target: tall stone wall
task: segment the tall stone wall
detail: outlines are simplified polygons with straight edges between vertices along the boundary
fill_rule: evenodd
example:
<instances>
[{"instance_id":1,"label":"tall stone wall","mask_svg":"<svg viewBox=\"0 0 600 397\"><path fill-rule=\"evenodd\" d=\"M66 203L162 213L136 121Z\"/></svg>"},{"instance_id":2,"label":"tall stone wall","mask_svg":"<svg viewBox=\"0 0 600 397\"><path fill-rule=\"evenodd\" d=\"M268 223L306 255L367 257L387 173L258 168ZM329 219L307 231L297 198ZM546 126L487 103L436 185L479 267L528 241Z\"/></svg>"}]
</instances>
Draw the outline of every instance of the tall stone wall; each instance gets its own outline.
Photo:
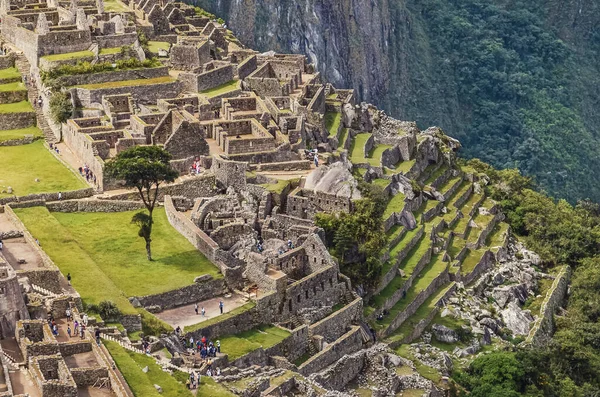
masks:
<instances>
[{"instance_id":1,"label":"tall stone wall","mask_svg":"<svg viewBox=\"0 0 600 397\"><path fill-rule=\"evenodd\" d=\"M333 343L327 346L321 351L302 364L297 370L304 376L317 372L338 360L345 355L349 354L361 349L363 341L361 332L359 326L353 326L351 330L346 333Z\"/></svg>"},{"instance_id":2,"label":"tall stone wall","mask_svg":"<svg viewBox=\"0 0 600 397\"><path fill-rule=\"evenodd\" d=\"M145 307L152 306L159 307L164 310L199 302L222 295L228 290L222 277L218 279L212 279L202 282L197 282L191 285L174 290L158 294L145 296L136 297L141 304Z\"/></svg>"},{"instance_id":3,"label":"tall stone wall","mask_svg":"<svg viewBox=\"0 0 600 397\"><path fill-rule=\"evenodd\" d=\"M68 75L57 78L57 82L63 86L68 87L79 85L98 84L109 82L133 80L140 79L149 79L168 76L168 69L165 65L161 67L132 69L124 70L118 70L106 72L82 74Z\"/></svg>"},{"instance_id":4,"label":"tall stone wall","mask_svg":"<svg viewBox=\"0 0 600 397\"><path fill-rule=\"evenodd\" d=\"M542 346L550 339L553 334L555 329L554 314L558 308L562 306L567 295L572 269L568 266L564 266L559 273L553 283L551 288L547 293L540 310L540 315L531 328L528 336L526 342L538 346Z\"/></svg>"},{"instance_id":5,"label":"tall stone wall","mask_svg":"<svg viewBox=\"0 0 600 397\"><path fill-rule=\"evenodd\" d=\"M360 297L341 309L333 313L329 316L316 323L311 325L310 328L312 335L319 335L324 337L327 342L331 343L343 335L346 331L348 326L356 322L361 318L362 314L363 302Z\"/></svg>"}]
</instances>

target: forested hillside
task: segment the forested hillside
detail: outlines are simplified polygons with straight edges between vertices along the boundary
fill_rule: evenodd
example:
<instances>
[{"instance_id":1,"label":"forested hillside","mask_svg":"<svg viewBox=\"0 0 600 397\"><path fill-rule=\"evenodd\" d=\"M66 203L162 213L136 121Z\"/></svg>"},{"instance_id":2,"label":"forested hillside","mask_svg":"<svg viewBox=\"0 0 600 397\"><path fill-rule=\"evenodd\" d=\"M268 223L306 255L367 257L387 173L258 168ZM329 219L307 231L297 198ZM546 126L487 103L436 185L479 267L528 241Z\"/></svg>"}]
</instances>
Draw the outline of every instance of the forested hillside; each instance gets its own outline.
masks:
<instances>
[{"instance_id":1,"label":"forested hillside","mask_svg":"<svg viewBox=\"0 0 600 397\"><path fill-rule=\"evenodd\" d=\"M463 142L465 157L478 157L500 168L517 167L553 196L565 198L572 202L586 197L600 202L600 188L596 175L600 170L600 68L600 3L593 0L517 0L511 1L489 0L384 0L377 2L322 0L284 0L277 2L262 0L233 1L229 0L199 0L200 4L226 19L241 40L260 50L303 52L315 62L326 78L339 86L352 86L363 98L383 107L395 117L417 121L421 127L437 125Z\"/></svg>"}]
</instances>

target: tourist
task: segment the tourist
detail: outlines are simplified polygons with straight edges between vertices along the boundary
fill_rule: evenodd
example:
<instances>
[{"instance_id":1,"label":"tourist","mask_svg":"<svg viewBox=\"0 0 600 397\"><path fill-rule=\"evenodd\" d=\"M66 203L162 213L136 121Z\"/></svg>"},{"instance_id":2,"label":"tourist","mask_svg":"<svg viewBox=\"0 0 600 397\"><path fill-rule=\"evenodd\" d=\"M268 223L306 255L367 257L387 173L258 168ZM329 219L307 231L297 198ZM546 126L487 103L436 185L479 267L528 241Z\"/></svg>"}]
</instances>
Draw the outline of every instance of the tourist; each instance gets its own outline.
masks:
<instances>
[{"instance_id":1,"label":"tourist","mask_svg":"<svg viewBox=\"0 0 600 397\"><path fill-rule=\"evenodd\" d=\"M196 315L198 315L198 310L199 306L198 308L198 303L195 303L194 308Z\"/></svg>"},{"instance_id":2,"label":"tourist","mask_svg":"<svg viewBox=\"0 0 600 397\"><path fill-rule=\"evenodd\" d=\"M219 367L217 367L216 370L216 376L220 376L221 375L221 371Z\"/></svg>"},{"instance_id":3,"label":"tourist","mask_svg":"<svg viewBox=\"0 0 600 397\"><path fill-rule=\"evenodd\" d=\"M186 385L187 389L191 389L191 384L190 379L187 379L186 381Z\"/></svg>"},{"instance_id":4,"label":"tourist","mask_svg":"<svg viewBox=\"0 0 600 397\"><path fill-rule=\"evenodd\" d=\"M314 157L314 161L315 167L318 167L319 157L318 158L318 154L319 153L315 152Z\"/></svg>"},{"instance_id":5,"label":"tourist","mask_svg":"<svg viewBox=\"0 0 600 397\"><path fill-rule=\"evenodd\" d=\"M202 305L201 312L202 317L205 317L205 309Z\"/></svg>"},{"instance_id":6,"label":"tourist","mask_svg":"<svg viewBox=\"0 0 600 397\"><path fill-rule=\"evenodd\" d=\"M217 352L220 353L221 353L221 347L220 340L217 340L216 343Z\"/></svg>"},{"instance_id":7,"label":"tourist","mask_svg":"<svg viewBox=\"0 0 600 397\"><path fill-rule=\"evenodd\" d=\"M72 331L70 325L71 324L68 324L67 329L67 333L69 338L71 338L72 334L71 336Z\"/></svg>"},{"instance_id":8,"label":"tourist","mask_svg":"<svg viewBox=\"0 0 600 397\"><path fill-rule=\"evenodd\" d=\"M293 249L294 247L293 243L291 239L289 239L287 243L288 249Z\"/></svg>"},{"instance_id":9,"label":"tourist","mask_svg":"<svg viewBox=\"0 0 600 397\"><path fill-rule=\"evenodd\" d=\"M194 344L194 339L192 335L189 340L190 347L193 348Z\"/></svg>"},{"instance_id":10,"label":"tourist","mask_svg":"<svg viewBox=\"0 0 600 397\"><path fill-rule=\"evenodd\" d=\"M67 275L67 279L70 286L71 284L71 276L69 272ZM59 194L59 201L61 196L59 192Z\"/></svg>"},{"instance_id":11,"label":"tourist","mask_svg":"<svg viewBox=\"0 0 600 397\"><path fill-rule=\"evenodd\" d=\"M219 303L220 313L223 314L224 304L222 300L221 299Z\"/></svg>"},{"instance_id":12,"label":"tourist","mask_svg":"<svg viewBox=\"0 0 600 397\"><path fill-rule=\"evenodd\" d=\"M78 170L81 176L82 174L83 176L83 167L80 166L78 169Z\"/></svg>"},{"instance_id":13,"label":"tourist","mask_svg":"<svg viewBox=\"0 0 600 397\"><path fill-rule=\"evenodd\" d=\"M41 96L39 96L38 101L38 105L41 109L42 107L42 103L43 101Z\"/></svg>"},{"instance_id":14,"label":"tourist","mask_svg":"<svg viewBox=\"0 0 600 397\"><path fill-rule=\"evenodd\" d=\"M181 332L181 330L180 326L177 326L175 330L176 335L179 336L180 336Z\"/></svg>"},{"instance_id":15,"label":"tourist","mask_svg":"<svg viewBox=\"0 0 600 397\"><path fill-rule=\"evenodd\" d=\"M62 200L62 192L58 192L58 199L59 201Z\"/></svg>"},{"instance_id":16,"label":"tourist","mask_svg":"<svg viewBox=\"0 0 600 397\"><path fill-rule=\"evenodd\" d=\"M210 369L209 368L206 372L206 375L210 377L212 377L212 373Z\"/></svg>"},{"instance_id":17,"label":"tourist","mask_svg":"<svg viewBox=\"0 0 600 397\"><path fill-rule=\"evenodd\" d=\"M95 336L97 345L100 346L100 329L97 327L95 331Z\"/></svg>"},{"instance_id":18,"label":"tourist","mask_svg":"<svg viewBox=\"0 0 600 397\"><path fill-rule=\"evenodd\" d=\"M84 325L87 326L88 322L88 317L87 313L84 313L83 316L82 320Z\"/></svg>"},{"instance_id":19,"label":"tourist","mask_svg":"<svg viewBox=\"0 0 600 397\"><path fill-rule=\"evenodd\" d=\"M81 324L80 331L80 338L83 339L84 339L85 335L85 326L86 328L85 324Z\"/></svg>"},{"instance_id":20,"label":"tourist","mask_svg":"<svg viewBox=\"0 0 600 397\"><path fill-rule=\"evenodd\" d=\"M79 330L79 324L77 320L75 320L74 323L74 334L77 335Z\"/></svg>"},{"instance_id":21,"label":"tourist","mask_svg":"<svg viewBox=\"0 0 600 397\"><path fill-rule=\"evenodd\" d=\"M0 251L2 251L3 245L3 243L1 239L0 241Z\"/></svg>"},{"instance_id":22,"label":"tourist","mask_svg":"<svg viewBox=\"0 0 600 397\"><path fill-rule=\"evenodd\" d=\"M60 335L59 334L58 330L58 326L54 323L52 329L53 334L56 336Z\"/></svg>"},{"instance_id":23,"label":"tourist","mask_svg":"<svg viewBox=\"0 0 600 397\"><path fill-rule=\"evenodd\" d=\"M197 374L196 372L196 376L197 382L196 382L198 386L201 384L201 375L199 372Z\"/></svg>"},{"instance_id":24,"label":"tourist","mask_svg":"<svg viewBox=\"0 0 600 397\"><path fill-rule=\"evenodd\" d=\"M207 342L207 340L205 336L202 336L201 341L204 346L206 346Z\"/></svg>"},{"instance_id":25,"label":"tourist","mask_svg":"<svg viewBox=\"0 0 600 397\"><path fill-rule=\"evenodd\" d=\"M70 308L67 308L65 312L67 320L68 321L72 320L71 319L71 312Z\"/></svg>"}]
</instances>

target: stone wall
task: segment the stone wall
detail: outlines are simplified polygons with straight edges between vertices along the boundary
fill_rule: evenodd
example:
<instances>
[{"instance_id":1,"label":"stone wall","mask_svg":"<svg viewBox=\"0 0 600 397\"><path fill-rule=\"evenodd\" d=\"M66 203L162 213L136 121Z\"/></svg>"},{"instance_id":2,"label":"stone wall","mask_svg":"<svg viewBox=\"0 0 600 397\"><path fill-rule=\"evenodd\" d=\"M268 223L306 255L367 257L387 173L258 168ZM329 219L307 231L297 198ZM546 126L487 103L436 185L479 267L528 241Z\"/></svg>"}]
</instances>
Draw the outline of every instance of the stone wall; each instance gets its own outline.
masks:
<instances>
[{"instance_id":1,"label":"stone wall","mask_svg":"<svg viewBox=\"0 0 600 397\"><path fill-rule=\"evenodd\" d=\"M30 144L34 142L36 140L42 138L37 138L32 135L25 135L23 138L15 139L0 141L0 146L18 146Z\"/></svg>"},{"instance_id":2,"label":"stone wall","mask_svg":"<svg viewBox=\"0 0 600 397\"><path fill-rule=\"evenodd\" d=\"M60 285L60 278L62 277L58 269L33 269L31 270L21 270L17 271L18 277L27 277L31 283L57 294L62 293L62 288Z\"/></svg>"},{"instance_id":3,"label":"stone wall","mask_svg":"<svg viewBox=\"0 0 600 397\"><path fill-rule=\"evenodd\" d=\"M472 193L473 195L473 185L471 184L470 186L464 194L456 199L454 206L456 208L461 208L464 204L470 197Z\"/></svg>"},{"instance_id":4,"label":"stone wall","mask_svg":"<svg viewBox=\"0 0 600 397\"><path fill-rule=\"evenodd\" d=\"M568 266L564 266L555 278L551 288L547 293L540 310L540 315L533 324L527 338L526 342L538 346L542 346L550 339L553 334L555 329L554 314L558 308L562 306L567 295L572 269Z\"/></svg>"},{"instance_id":5,"label":"stone wall","mask_svg":"<svg viewBox=\"0 0 600 397\"><path fill-rule=\"evenodd\" d=\"M6 104L18 102L22 101L26 101L28 98L26 89L18 90L6 91L0 91L0 104Z\"/></svg>"},{"instance_id":6,"label":"stone wall","mask_svg":"<svg viewBox=\"0 0 600 397\"><path fill-rule=\"evenodd\" d=\"M15 63L15 54L11 52L12 53L10 53L6 55L0 56L0 69L5 69L13 67Z\"/></svg>"},{"instance_id":7,"label":"stone wall","mask_svg":"<svg viewBox=\"0 0 600 397\"><path fill-rule=\"evenodd\" d=\"M216 257L216 253L219 249L219 245L200 229L188 218L176 210L173 204L171 197L167 195L164 199L165 212L172 227L185 237L188 241L208 258L212 261L215 261Z\"/></svg>"},{"instance_id":8,"label":"stone wall","mask_svg":"<svg viewBox=\"0 0 600 397\"><path fill-rule=\"evenodd\" d=\"M248 57L244 60L238 64L237 69L238 78L242 80L247 77L257 69L257 59L256 55L251 55L253 56Z\"/></svg>"},{"instance_id":9,"label":"stone wall","mask_svg":"<svg viewBox=\"0 0 600 397\"><path fill-rule=\"evenodd\" d=\"M97 384L100 379L109 379L108 369L100 367L84 367L80 368L72 368L70 369L73 379L78 387L86 387L93 386ZM110 386L110 379L107 386L111 387Z\"/></svg>"},{"instance_id":10,"label":"stone wall","mask_svg":"<svg viewBox=\"0 0 600 397\"><path fill-rule=\"evenodd\" d=\"M120 319L120 321L124 328L129 332L133 332L142 330L142 326L141 315L137 314L133 315L122 315Z\"/></svg>"},{"instance_id":11,"label":"stone wall","mask_svg":"<svg viewBox=\"0 0 600 397\"><path fill-rule=\"evenodd\" d=\"M33 111L29 112L9 113L0 113L0 124L3 129L7 130L27 128L36 125L36 113Z\"/></svg>"},{"instance_id":12,"label":"stone wall","mask_svg":"<svg viewBox=\"0 0 600 397\"><path fill-rule=\"evenodd\" d=\"M475 267L471 273L463 275L461 273L460 278L464 285L468 285L476 279L480 277L483 273L492 268L496 262L494 254L488 250L484 254L479 262Z\"/></svg>"},{"instance_id":13,"label":"stone wall","mask_svg":"<svg viewBox=\"0 0 600 397\"><path fill-rule=\"evenodd\" d=\"M297 370L303 375L306 376L319 371L335 362L345 355L361 350L363 341L359 326L353 326L351 330L346 333L333 343L327 346L321 351L302 364Z\"/></svg>"},{"instance_id":14,"label":"stone wall","mask_svg":"<svg viewBox=\"0 0 600 397\"><path fill-rule=\"evenodd\" d=\"M123 212L144 209L146 208L142 202L138 201L127 201L105 200L70 200L66 201L62 200L45 204L49 211L54 212L62 212L66 213L79 212Z\"/></svg>"},{"instance_id":15,"label":"stone wall","mask_svg":"<svg viewBox=\"0 0 600 397\"><path fill-rule=\"evenodd\" d=\"M356 378L362 371L366 364L366 359L367 351L362 350L352 354L344 356L336 363L320 373L312 374L311 378L326 389L340 390L344 389L346 385Z\"/></svg>"},{"instance_id":16,"label":"stone wall","mask_svg":"<svg viewBox=\"0 0 600 397\"><path fill-rule=\"evenodd\" d=\"M148 85L138 85L109 88L99 88L95 89L79 88L72 88L71 92L76 106L81 107L91 107L97 103L101 103L103 96L110 95L118 95L131 93L134 99L143 104L155 105L158 99L177 97L182 91L183 87L179 81L166 82Z\"/></svg>"},{"instance_id":17,"label":"stone wall","mask_svg":"<svg viewBox=\"0 0 600 397\"><path fill-rule=\"evenodd\" d=\"M138 38L136 32L131 33L127 33L111 35L98 35L94 36L94 40L98 43L99 48L115 48L125 46L133 45Z\"/></svg>"},{"instance_id":18,"label":"stone wall","mask_svg":"<svg viewBox=\"0 0 600 397\"><path fill-rule=\"evenodd\" d=\"M207 325L202 328L189 332L185 330L186 334L185 337L189 339L192 335L196 341L203 336L214 340L226 335L231 335L250 330L262 324L271 322L267 319L266 319L263 313L259 313L255 306L236 315L222 319L221 321Z\"/></svg>"},{"instance_id":19,"label":"stone wall","mask_svg":"<svg viewBox=\"0 0 600 397\"><path fill-rule=\"evenodd\" d=\"M31 194L19 197L9 197L0 199L0 205L11 203L12 208L21 208L33 206L44 205L46 201L58 201L58 192L54 192L50 193L43 193ZM62 192L62 200L80 199L92 196L96 193L93 188L86 188L77 190ZM29 204L25 202L31 202Z\"/></svg>"},{"instance_id":20,"label":"stone wall","mask_svg":"<svg viewBox=\"0 0 600 397\"><path fill-rule=\"evenodd\" d=\"M357 322L362 317L363 299L359 297L352 302L318 322L310 326L310 328L312 335L319 335L324 337L326 341L331 343L343 335L346 331L348 326Z\"/></svg>"},{"instance_id":21,"label":"stone wall","mask_svg":"<svg viewBox=\"0 0 600 397\"><path fill-rule=\"evenodd\" d=\"M136 297L143 307L153 306L157 306L164 310L203 301L212 298L222 295L228 290L223 279L213 279L210 277L207 281L199 282L174 290L163 293L152 295Z\"/></svg>"},{"instance_id":22,"label":"stone wall","mask_svg":"<svg viewBox=\"0 0 600 397\"><path fill-rule=\"evenodd\" d=\"M59 344L60 353L65 357L71 356L75 354L79 354L93 351L92 350L92 344L90 341L77 339L77 340L67 342Z\"/></svg>"},{"instance_id":23,"label":"stone wall","mask_svg":"<svg viewBox=\"0 0 600 397\"><path fill-rule=\"evenodd\" d=\"M166 195L184 197L192 200L201 197L212 197L218 194L218 190L216 188L216 180L215 175L208 173L207 173L191 177L175 183L161 185L159 188L158 201L163 201ZM127 193L106 195L100 198L102 199L115 200L139 200L139 193L133 190Z\"/></svg>"}]
</instances>

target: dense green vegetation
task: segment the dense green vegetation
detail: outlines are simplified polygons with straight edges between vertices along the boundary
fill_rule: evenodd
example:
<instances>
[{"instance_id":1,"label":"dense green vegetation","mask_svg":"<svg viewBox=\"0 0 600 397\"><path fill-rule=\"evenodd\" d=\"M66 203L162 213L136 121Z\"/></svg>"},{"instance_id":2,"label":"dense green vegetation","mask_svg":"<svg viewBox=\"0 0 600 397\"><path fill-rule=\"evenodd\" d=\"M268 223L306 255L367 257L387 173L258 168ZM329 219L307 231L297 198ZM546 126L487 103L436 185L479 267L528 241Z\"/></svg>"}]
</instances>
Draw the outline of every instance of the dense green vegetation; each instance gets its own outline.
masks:
<instances>
[{"instance_id":1,"label":"dense green vegetation","mask_svg":"<svg viewBox=\"0 0 600 397\"><path fill-rule=\"evenodd\" d=\"M474 397L519 396L596 396L600 394L600 311L598 303L600 299L600 205L589 202L579 202L575 207L563 200L555 201L543 194L531 189L531 180L522 176L515 170L497 171L476 159L467 164L477 171L484 171L490 178L490 184L487 188L488 193L501 204L513 229L529 246L540 254L546 269L559 264L569 264L575 269L566 314L555 317L557 331L549 345L543 350L525 348L491 354L476 359L465 372L456 372L454 379ZM454 390L454 395L465 393Z\"/></svg>"},{"instance_id":2,"label":"dense green vegetation","mask_svg":"<svg viewBox=\"0 0 600 397\"><path fill-rule=\"evenodd\" d=\"M556 197L566 198L572 203L585 198L600 200L600 186L595 182L595 173L600 171L600 150L598 118L592 108L598 104L600 36L592 27L595 4L559 4L538 0L519 0L508 2L477 0L454 1L440 0L419 0L407 6L423 30L410 45L427 50L434 57L428 61L435 67L425 71L429 93L438 97L432 102L445 103L443 113L429 104L405 104L409 108L401 111L403 117L417 119L422 127L440 125L463 142L465 156L479 158L499 168L518 168L526 175L535 177L540 186ZM555 15L561 12L568 12L576 7L579 16L568 26L570 15ZM560 19L559 23L549 23L550 19Z\"/></svg>"},{"instance_id":3,"label":"dense green vegetation","mask_svg":"<svg viewBox=\"0 0 600 397\"><path fill-rule=\"evenodd\" d=\"M343 212L330 214L326 213L318 213L315 220L318 226L324 228L326 244L340 261L340 270L350 278L354 286L361 286L367 290L374 287L379 280L383 266L379 258L381 251L386 243L386 236L383 230L383 215L388 199L384 193L382 187L378 185L361 182L359 187L364 198L353 202L354 208L352 213Z\"/></svg>"}]
</instances>

